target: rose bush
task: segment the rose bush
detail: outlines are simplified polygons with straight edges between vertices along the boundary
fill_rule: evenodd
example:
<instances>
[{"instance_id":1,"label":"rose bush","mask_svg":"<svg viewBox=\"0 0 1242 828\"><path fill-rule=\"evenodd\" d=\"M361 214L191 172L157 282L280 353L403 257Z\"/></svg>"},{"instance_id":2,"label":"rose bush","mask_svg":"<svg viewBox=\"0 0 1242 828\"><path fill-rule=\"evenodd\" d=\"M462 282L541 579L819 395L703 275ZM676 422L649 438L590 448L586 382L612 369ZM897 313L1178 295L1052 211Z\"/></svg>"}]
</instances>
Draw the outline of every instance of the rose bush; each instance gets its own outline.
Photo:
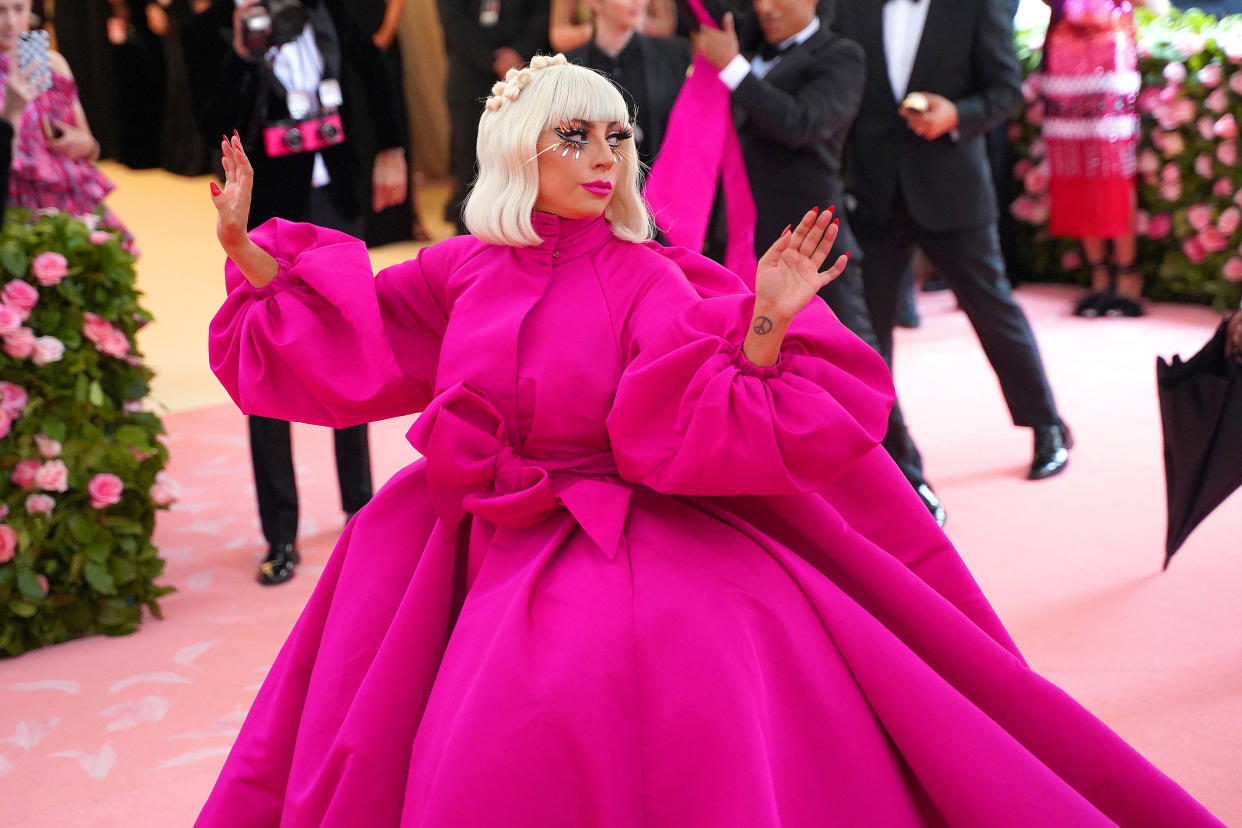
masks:
<instances>
[{"instance_id":1,"label":"rose bush","mask_svg":"<svg viewBox=\"0 0 1242 828\"><path fill-rule=\"evenodd\" d=\"M1138 30L1139 67L1144 84L1137 103L1142 127L1137 160L1139 265L1147 277L1147 294L1153 298L1204 302L1222 308L1237 305L1242 278L1242 172L1237 168L1239 120L1242 116L1242 15L1218 19L1194 9L1157 19L1141 7L1134 12ZM1032 173L1046 165L1044 143L1040 135L1042 108L1034 75L1040 64L1045 31L1033 28L1016 34L1017 50L1026 74L1023 108L1009 129L1016 157L1010 213L1015 221L1014 245L1021 279L1088 283L1090 275L1080 257L1067 257L1079 249L1078 241L1048 235L1048 203L1046 177Z\"/></svg>"},{"instance_id":2,"label":"rose bush","mask_svg":"<svg viewBox=\"0 0 1242 828\"><path fill-rule=\"evenodd\" d=\"M158 617L157 599L171 590L154 584L164 565L151 541L156 511L169 506L177 492L166 472L167 450L159 438L164 430L158 417L143 409L152 373L143 363L133 337L151 318L139 303L132 257L116 234L64 214L38 215L11 209L0 235L0 442L0 654L15 655L29 649L95 633L124 634L135 630L145 608Z\"/></svg>"}]
</instances>

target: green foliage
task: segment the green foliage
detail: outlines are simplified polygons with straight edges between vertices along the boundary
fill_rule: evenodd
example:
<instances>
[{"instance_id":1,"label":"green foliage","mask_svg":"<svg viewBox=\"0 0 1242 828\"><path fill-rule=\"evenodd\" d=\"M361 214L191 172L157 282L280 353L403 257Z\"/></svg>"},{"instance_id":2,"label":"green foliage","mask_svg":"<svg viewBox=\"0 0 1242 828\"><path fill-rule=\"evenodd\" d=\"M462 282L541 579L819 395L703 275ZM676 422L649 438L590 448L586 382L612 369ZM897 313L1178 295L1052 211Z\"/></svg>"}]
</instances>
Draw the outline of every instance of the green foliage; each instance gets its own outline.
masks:
<instances>
[{"instance_id":1,"label":"green foliage","mask_svg":"<svg viewBox=\"0 0 1242 828\"><path fill-rule=\"evenodd\" d=\"M1143 90L1139 100L1140 122L1138 197L1139 265L1147 277L1146 292L1152 299L1194 301L1222 308L1237 306L1242 274L1242 226L1234 226L1242 206L1238 193L1242 178L1237 162L1239 140L1228 124L1242 122L1242 15L1229 16L1219 20L1198 10L1174 11L1160 19L1141 7L1135 12ZM1075 240L1049 236L1047 224L1047 197L1040 186L1046 170L1044 145L1040 135L1041 106L1030 77L1040 67L1045 31L1039 29L1017 32L1016 47L1025 75L1024 106L1009 129L1015 153L1015 197L1010 209L1016 219L1018 256L1027 279L1088 283L1089 276ZM1190 117L1172 116L1178 106Z\"/></svg>"},{"instance_id":2,"label":"green foliage","mask_svg":"<svg viewBox=\"0 0 1242 828\"><path fill-rule=\"evenodd\" d=\"M6 350L0 350L0 383L7 415L0 412L0 512L7 513L0 522L0 654L8 655L90 634L124 635L137 629L144 607L158 617L157 599L173 590L154 584L165 566L151 542L156 510L167 507L171 485L162 473L168 458L159 417L141 410L152 376L133 344L136 332L152 318L139 304L133 258L114 232L100 233L67 214L36 215L11 209L0 233L0 289L20 280L38 291L38 300L23 323L37 337L54 337L65 345L62 358L39 365L5 337ZM68 271L60 282L41 284L35 275L36 257L49 251L63 255ZM113 331L109 356L86 333L87 313L97 314L96 329ZM27 470L40 466L48 476L20 487L12 477L23 461ZM115 475L124 488L109 498L99 475ZM54 502L49 515L39 510L49 496ZM63 474L50 473L49 464L64 463ZM104 499L92 503L93 492Z\"/></svg>"}]
</instances>

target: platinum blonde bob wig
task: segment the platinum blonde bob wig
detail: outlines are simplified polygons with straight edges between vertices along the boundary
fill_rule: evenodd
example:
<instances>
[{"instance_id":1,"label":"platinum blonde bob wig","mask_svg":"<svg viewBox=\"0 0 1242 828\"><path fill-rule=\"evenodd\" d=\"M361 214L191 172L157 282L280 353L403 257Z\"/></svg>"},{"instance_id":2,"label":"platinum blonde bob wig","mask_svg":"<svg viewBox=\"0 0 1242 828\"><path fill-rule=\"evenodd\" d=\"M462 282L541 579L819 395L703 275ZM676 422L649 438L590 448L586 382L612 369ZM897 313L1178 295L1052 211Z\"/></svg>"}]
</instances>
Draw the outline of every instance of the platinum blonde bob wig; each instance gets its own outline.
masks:
<instances>
[{"instance_id":1,"label":"platinum blonde bob wig","mask_svg":"<svg viewBox=\"0 0 1242 828\"><path fill-rule=\"evenodd\" d=\"M595 122L629 124L629 114L623 97L607 78L595 71L568 63L562 55L533 57L530 67L510 71L505 81L497 82L480 118L477 145L478 175L463 208L463 220L470 233L484 242L512 246L536 246L543 242L532 226L531 216L539 190L537 143L541 134L561 121L578 119ZM648 207L640 192L640 170L633 139L620 142L621 159L617 182L604 214L616 238L637 242L652 238L653 225Z\"/></svg>"}]
</instances>

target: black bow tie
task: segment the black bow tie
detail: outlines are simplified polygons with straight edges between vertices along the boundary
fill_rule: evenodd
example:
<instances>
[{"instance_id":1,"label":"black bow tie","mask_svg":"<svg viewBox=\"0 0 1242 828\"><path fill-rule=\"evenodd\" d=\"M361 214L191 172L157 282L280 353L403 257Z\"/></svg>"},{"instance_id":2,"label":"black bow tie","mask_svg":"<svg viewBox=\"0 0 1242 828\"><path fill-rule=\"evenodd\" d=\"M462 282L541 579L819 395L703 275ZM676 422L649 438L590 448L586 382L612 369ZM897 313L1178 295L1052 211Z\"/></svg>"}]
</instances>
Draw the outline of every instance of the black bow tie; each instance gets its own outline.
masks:
<instances>
[{"instance_id":1,"label":"black bow tie","mask_svg":"<svg viewBox=\"0 0 1242 828\"><path fill-rule=\"evenodd\" d=\"M791 42L783 46L775 45L765 41L760 48L758 54L760 58L767 62L771 62L790 50L798 44Z\"/></svg>"}]
</instances>

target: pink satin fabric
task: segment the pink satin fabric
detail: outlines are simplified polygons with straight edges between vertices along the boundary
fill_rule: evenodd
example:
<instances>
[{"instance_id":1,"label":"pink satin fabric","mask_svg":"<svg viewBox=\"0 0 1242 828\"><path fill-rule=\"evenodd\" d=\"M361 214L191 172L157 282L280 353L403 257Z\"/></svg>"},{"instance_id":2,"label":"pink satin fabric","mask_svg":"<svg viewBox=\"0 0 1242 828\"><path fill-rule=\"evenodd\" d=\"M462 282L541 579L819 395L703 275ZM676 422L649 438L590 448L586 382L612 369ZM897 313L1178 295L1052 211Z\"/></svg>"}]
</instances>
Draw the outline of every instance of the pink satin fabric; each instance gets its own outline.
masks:
<instances>
[{"instance_id":1,"label":"pink satin fabric","mask_svg":"<svg viewBox=\"0 0 1242 828\"><path fill-rule=\"evenodd\" d=\"M391 479L350 523L261 690L198 822L199 826L590 826L1077 826L1219 826L1190 797L1071 699L1028 668L956 553L880 446L893 389L882 360L816 302L795 320L776 366L756 368L741 353L754 297L737 277L693 252L619 241L603 220L570 221L536 213L540 247L506 249L459 236L372 278L362 242L305 225L271 222L251 235L282 264L275 283L255 291L230 269L230 294L210 329L212 367L245 412L342 425L422 410L410 439L426 456Z\"/></svg>"},{"instance_id":2,"label":"pink satin fabric","mask_svg":"<svg viewBox=\"0 0 1242 828\"><path fill-rule=\"evenodd\" d=\"M719 182L723 190L728 237L724 265L743 279L753 279L757 263L754 252L756 210L732 117L729 91L719 78L718 69L697 55L670 115L665 140L649 174L644 192L657 224L671 244L700 252L703 248L712 206ZM699 0L688 0L701 25L718 28Z\"/></svg>"}]
</instances>

